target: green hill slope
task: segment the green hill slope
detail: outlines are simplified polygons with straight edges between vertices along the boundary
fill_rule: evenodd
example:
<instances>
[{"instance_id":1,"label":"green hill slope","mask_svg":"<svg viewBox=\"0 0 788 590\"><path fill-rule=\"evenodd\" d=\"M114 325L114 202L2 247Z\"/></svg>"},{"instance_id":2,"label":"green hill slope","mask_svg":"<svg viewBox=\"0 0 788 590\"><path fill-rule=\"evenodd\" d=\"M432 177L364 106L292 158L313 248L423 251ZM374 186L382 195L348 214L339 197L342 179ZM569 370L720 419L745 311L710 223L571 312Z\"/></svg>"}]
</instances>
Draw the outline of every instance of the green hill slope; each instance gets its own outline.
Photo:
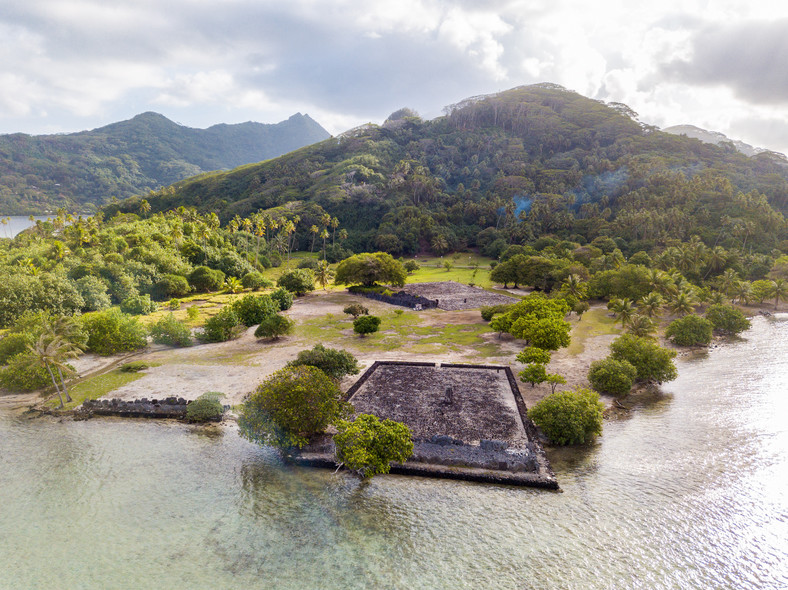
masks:
<instances>
[{"instance_id":1,"label":"green hill slope","mask_svg":"<svg viewBox=\"0 0 788 590\"><path fill-rule=\"evenodd\" d=\"M148 199L154 212L185 206L204 212L215 211L225 223L236 215L243 218L264 209L275 216L307 212L311 220L322 208L351 233L346 244L357 251L379 249L402 255L430 249L437 254L469 246L488 248L492 242L523 243L545 234L589 241L602 234L618 237L632 249L644 249L697 235L709 243L742 245L768 250L785 237L785 221L777 210L788 211L788 168L784 160L769 153L748 157L728 149L661 132L638 122L625 105L607 105L553 85L534 85L467 100L447 108L445 116L429 121L407 116L352 130L342 135L259 164L247 165L229 172L206 174L178 183ZM107 208L107 212L140 210L138 198ZM310 223L300 223L296 240L303 247L310 242Z\"/></svg>"},{"instance_id":2,"label":"green hill slope","mask_svg":"<svg viewBox=\"0 0 788 590\"><path fill-rule=\"evenodd\" d=\"M216 125L204 130L181 126L158 114L150 112L94 130L72 134L33 136L18 134L0 136L0 214L25 214L50 210L62 206L82 209L149 191L206 171L234 168L240 165L272 158L328 137L328 133L307 115L295 114L285 121L271 125L250 122L233 125Z\"/></svg>"}]
</instances>

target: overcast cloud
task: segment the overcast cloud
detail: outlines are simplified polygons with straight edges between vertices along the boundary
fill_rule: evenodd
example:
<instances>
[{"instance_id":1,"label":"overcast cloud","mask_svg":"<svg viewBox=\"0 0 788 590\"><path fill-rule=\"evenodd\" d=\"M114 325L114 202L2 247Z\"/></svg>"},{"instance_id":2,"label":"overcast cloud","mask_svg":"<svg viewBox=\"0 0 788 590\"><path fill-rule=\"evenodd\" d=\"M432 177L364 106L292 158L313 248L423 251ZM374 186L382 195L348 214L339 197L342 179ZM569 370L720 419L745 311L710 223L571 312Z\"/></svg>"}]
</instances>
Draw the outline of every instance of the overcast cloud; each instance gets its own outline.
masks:
<instances>
[{"instance_id":1,"label":"overcast cloud","mask_svg":"<svg viewBox=\"0 0 788 590\"><path fill-rule=\"evenodd\" d=\"M41 133L89 129L152 109L191 127L246 121L277 122L298 111L309 114L334 134L367 121L380 122L395 109L408 105L427 117L440 115L442 107L467 97L538 82L554 82L597 99L627 103L648 123L663 126L687 123L718 131L759 146L788 152L788 80L782 64L788 63L788 4L717 0L612 1L524 0L478 2L425 0L292 0L286 2L253 0L117 0L5 0L0 7L0 132Z\"/></svg>"}]
</instances>

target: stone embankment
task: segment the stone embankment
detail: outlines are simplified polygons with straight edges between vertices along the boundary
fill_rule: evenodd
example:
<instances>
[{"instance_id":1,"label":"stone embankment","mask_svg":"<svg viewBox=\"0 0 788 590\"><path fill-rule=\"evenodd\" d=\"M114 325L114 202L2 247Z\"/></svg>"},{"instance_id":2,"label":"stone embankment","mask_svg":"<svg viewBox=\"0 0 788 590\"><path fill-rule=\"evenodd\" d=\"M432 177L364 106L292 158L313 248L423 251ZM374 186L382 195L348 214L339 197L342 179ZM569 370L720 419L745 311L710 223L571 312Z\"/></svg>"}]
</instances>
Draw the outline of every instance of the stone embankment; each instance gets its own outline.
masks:
<instances>
[{"instance_id":1,"label":"stone embankment","mask_svg":"<svg viewBox=\"0 0 788 590\"><path fill-rule=\"evenodd\" d=\"M108 399L86 400L77 412L87 417L94 415L99 416L112 416L142 418L159 418L184 419L189 401L179 397L169 397L161 400L144 398L127 402L116 398ZM221 421L221 416L213 421Z\"/></svg>"}]
</instances>

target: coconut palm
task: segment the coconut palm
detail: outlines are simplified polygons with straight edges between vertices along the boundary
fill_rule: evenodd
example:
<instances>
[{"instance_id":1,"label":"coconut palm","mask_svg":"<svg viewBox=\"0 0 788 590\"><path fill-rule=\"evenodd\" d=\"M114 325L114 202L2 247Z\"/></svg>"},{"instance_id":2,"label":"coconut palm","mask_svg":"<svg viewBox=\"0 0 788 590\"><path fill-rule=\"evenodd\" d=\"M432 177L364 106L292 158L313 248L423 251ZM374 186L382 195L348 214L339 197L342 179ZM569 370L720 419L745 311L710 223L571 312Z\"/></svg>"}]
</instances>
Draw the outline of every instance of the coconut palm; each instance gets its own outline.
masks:
<instances>
[{"instance_id":1,"label":"coconut palm","mask_svg":"<svg viewBox=\"0 0 788 590\"><path fill-rule=\"evenodd\" d=\"M582 278L576 274L570 274L564 281L562 286L567 293L572 296L576 298L580 298L583 290L582 286L583 284Z\"/></svg>"},{"instance_id":2,"label":"coconut palm","mask_svg":"<svg viewBox=\"0 0 788 590\"><path fill-rule=\"evenodd\" d=\"M658 315L664 302L663 296L656 292L650 292L638 301L638 309L639 313L644 314L646 317L651 318Z\"/></svg>"},{"instance_id":3,"label":"coconut palm","mask_svg":"<svg viewBox=\"0 0 788 590\"><path fill-rule=\"evenodd\" d=\"M740 277L734 270L729 268L719 277L719 284L723 292L731 299L733 299L733 294L740 281Z\"/></svg>"},{"instance_id":4,"label":"coconut palm","mask_svg":"<svg viewBox=\"0 0 788 590\"><path fill-rule=\"evenodd\" d=\"M36 342L32 345L28 345L28 350L33 353L30 360L31 364L44 367L48 372L60 400L60 408L64 407L63 393L65 393L66 401L71 402L72 400L65 385L64 374L73 374L74 370L65 363L67 359L77 357L80 351L77 346L47 331L41 334ZM62 393L54 374L53 368L57 369L63 388Z\"/></svg>"},{"instance_id":5,"label":"coconut palm","mask_svg":"<svg viewBox=\"0 0 788 590\"><path fill-rule=\"evenodd\" d=\"M779 278L774 280L772 285L771 294L775 299L775 310L777 309L779 301L782 299L784 302L788 297L788 283L785 279Z\"/></svg>"},{"instance_id":6,"label":"coconut palm","mask_svg":"<svg viewBox=\"0 0 788 590\"><path fill-rule=\"evenodd\" d=\"M748 304L752 297L752 287L750 282L746 281L741 281L734 287L734 295L739 304Z\"/></svg>"},{"instance_id":7,"label":"coconut palm","mask_svg":"<svg viewBox=\"0 0 788 590\"><path fill-rule=\"evenodd\" d=\"M626 298L622 299L614 299L609 302L607 308L616 315L617 320L621 321L622 326L626 325L635 314L635 308L633 302L629 299Z\"/></svg>"},{"instance_id":8,"label":"coconut palm","mask_svg":"<svg viewBox=\"0 0 788 590\"><path fill-rule=\"evenodd\" d=\"M632 316L627 327L627 332L639 337L647 337L652 335L656 329L656 325L652 318L637 314Z\"/></svg>"},{"instance_id":9,"label":"coconut palm","mask_svg":"<svg viewBox=\"0 0 788 590\"><path fill-rule=\"evenodd\" d=\"M668 305L669 310L673 313L680 316L688 315L694 311L696 303L696 299L691 291L679 291L673 299Z\"/></svg>"},{"instance_id":10,"label":"coconut palm","mask_svg":"<svg viewBox=\"0 0 788 590\"><path fill-rule=\"evenodd\" d=\"M315 272L315 277L318 282L322 285L325 292L327 289L327 285L331 280L335 274L329 268L329 263L325 260L319 260L317 268Z\"/></svg>"}]
</instances>

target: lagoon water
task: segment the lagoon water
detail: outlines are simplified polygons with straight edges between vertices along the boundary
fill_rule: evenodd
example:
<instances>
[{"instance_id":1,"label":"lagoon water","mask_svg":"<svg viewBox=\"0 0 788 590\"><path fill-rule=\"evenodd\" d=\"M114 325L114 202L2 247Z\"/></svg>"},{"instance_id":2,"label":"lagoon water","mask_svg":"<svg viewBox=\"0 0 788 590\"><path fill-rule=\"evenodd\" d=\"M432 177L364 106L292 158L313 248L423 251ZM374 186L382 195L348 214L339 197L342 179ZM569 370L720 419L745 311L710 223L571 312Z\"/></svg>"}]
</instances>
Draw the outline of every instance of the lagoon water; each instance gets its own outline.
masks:
<instances>
[{"instance_id":1,"label":"lagoon water","mask_svg":"<svg viewBox=\"0 0 788 590\"><path fill-rule=\"evenodd\" d=\"M606 423L604 435L591 450L553 453L554 466L564 493L387 475L364 485L344 473L283 466L271 450L258 448L240 439L233 428L212 436L202 429L176 424L112 420L79 422L19 419L0 407L0 588L206 588L341 589L364 588L658 589L788 588L788 319L757 318L743 340L725 344L698 358L680 361L680 378L664 387L664 394L636 408L629 419Z\"/></svg>"},{"instance_id":2,"label":"lagoon water","mask_svg":"<svg viewBox=\"0 0 788 590\"><path fill-rule=\"evenodd\" d=\"M21 232L35 225L35 220L40 220L44 221L52 218L49 216L35 216L33 221L31 222L28 216L8 216L3 218L8 221L0 226L0 237L8 238L12 238Z\"/></svg>"}]
</instances>

